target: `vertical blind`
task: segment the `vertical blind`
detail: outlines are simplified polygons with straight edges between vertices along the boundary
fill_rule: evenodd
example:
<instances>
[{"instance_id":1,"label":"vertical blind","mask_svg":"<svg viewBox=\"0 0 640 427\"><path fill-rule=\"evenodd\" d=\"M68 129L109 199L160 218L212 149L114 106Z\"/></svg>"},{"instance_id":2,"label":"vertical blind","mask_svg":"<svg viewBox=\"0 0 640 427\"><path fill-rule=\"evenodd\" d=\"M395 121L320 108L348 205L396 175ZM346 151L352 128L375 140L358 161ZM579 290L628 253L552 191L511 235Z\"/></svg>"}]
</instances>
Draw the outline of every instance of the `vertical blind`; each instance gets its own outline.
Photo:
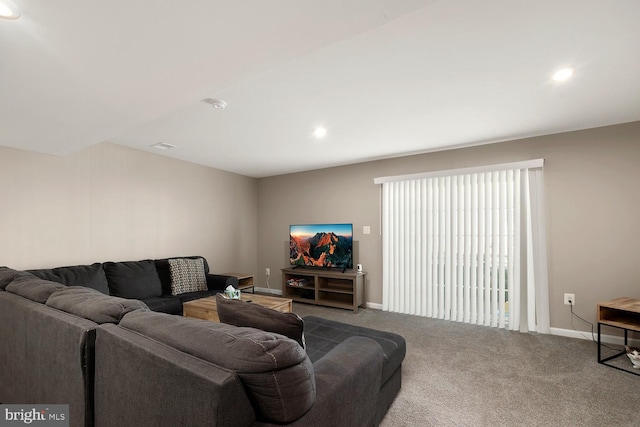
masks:
<instances>
[{"instance_id":1,"label":"vertical blind","mask_svg":"<svg viewBox=\"0 0 640 427\"><path fill-rule=\"evenodd\" d=\"M549 317L546 262L546 245L544 221L542 159L510 164L397 177L377 178L374 182L382 185L383 275L383 310L516 330L549 332Z\"/></svg>"}]
</instances>

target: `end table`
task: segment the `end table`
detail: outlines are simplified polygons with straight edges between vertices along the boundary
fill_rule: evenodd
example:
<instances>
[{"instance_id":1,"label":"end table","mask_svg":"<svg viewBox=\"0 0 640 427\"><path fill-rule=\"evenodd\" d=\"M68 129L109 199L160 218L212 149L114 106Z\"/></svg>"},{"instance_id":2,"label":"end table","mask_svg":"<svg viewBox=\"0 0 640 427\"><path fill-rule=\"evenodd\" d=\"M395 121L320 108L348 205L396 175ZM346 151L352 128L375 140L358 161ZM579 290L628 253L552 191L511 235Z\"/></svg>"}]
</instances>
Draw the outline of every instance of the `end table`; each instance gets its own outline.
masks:
<instances>
[{"instance_id":1,"label":"end table","mask_svg":"<svg viewBox=\"0 0 640 427\"><path fill-rule=\"evenodd\" d=\"M235 277L237 278L239 283L238 288L242 291L249 290L247 289L251 288L251 293L255 293L254 276L249 274L230 272L226 272L228 273L223 273L223 275Z\"/></svg>"}]
</instances>

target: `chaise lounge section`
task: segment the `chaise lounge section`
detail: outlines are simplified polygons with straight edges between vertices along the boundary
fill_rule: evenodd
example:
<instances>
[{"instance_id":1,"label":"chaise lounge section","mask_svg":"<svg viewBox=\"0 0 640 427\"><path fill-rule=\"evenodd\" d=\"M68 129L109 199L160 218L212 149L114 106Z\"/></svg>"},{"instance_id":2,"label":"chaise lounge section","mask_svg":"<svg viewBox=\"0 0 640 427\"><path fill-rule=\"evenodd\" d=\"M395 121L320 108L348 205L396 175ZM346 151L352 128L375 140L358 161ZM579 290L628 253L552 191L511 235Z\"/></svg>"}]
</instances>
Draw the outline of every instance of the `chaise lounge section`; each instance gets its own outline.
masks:
<instances>
[{"instance_id":1,"label":"chaise lounge section","mask_svg":"<svg viewBox=\"0 0 640 427\"><path fill-rule=\"evenodd\" d=\"M269 426L282 425L305 426L362 426L375 425L384 355L381 347L375 341L362 337L352 337L341 342L314 363L296 342L283 336L251 328L244 328L197 319L177 318L154 312L137 312L126 315L120 325L109 325L98 330L96 344L96 375L95 416L97 425L120 426L125 422L137 425L188 425Z\"/></svg>"},{"instance_id":2,"label":"chaise lounge section","mask_svg":"<svg viewBox=\"0 0 640 427\"><path fill-rule=\"evenodd\" d=\"M379 392L376 408L375 425L379 424L401 388L401 381L402 373L401 366L406 354L406 341L398 334L351 325L314 316L306 316L304 320L305 338L307 345L306 350L312 363L319 360L325 356L329 349L335 348L343 341L352 337L362 337L377 342L383 352L383 362Z\"/></svg>"}]
</instances>

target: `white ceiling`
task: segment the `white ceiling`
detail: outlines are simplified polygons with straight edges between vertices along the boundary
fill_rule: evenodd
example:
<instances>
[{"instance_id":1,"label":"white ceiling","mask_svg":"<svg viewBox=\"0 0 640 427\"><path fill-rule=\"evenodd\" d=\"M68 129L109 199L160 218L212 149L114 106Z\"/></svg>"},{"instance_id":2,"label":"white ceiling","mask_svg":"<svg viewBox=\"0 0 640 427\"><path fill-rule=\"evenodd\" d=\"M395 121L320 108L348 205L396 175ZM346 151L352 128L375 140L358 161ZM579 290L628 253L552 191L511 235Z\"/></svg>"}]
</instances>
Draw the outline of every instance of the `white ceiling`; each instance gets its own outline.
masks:
<instances>
[{"instance_id":1,"label":"white ceiling","mask_svg":"<svg viewBox=\"0 0 640 427\"><path fill-rule=\"evenodd\" d=\"M315 0L194 0L187 2L152 0L94 2L78 0L13 0L23 15L17 20L0 20L0 145L64 156L101 142L107 141L253 177L262 177L461 146L495 142L640 120L640 1L634 0ZM565 84L551 83L550 74L563 66L575 67L576 76ZM206 98L220 98L229 104L222 112L201 101ZM326 126L329 134L319 141L310 136L314 126ZM174 149L159 152L149 146L159 142L174 144Z\"/></svg>"}]
</instances>

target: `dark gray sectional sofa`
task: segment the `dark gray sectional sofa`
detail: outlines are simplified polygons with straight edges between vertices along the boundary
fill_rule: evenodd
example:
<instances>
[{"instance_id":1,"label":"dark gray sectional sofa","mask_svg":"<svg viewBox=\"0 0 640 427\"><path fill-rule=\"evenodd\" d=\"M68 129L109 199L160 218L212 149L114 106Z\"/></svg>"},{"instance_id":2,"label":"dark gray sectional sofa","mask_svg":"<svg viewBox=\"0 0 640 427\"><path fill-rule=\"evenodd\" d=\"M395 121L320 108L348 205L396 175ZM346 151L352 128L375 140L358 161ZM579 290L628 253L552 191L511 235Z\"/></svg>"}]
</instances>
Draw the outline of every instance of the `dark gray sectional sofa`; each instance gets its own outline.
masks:
<instances>
[{"instance_id":1,"label":"dark gray sectional sofa","mask_svg":"<svg viewBox=\"0 0 640 427\"><path fill-rule=\"evenodd\" d=\"M142 301L106 295L95 289L45 280L28 273L0 267L0 384L0 403L65 403L70 405L70 426L277 426L369 426L378 424L400 389L402 361L406 351L404 339L398 335L311 317L305 318L306 351L298 342L281 335L253 328L239 327L152 311Z\"/></svg>"},{"instance_id":2,"label":"dark gray sectional sofa","mask_svg":"<svg viewBox=\"0 0 640 427\"><path fill-rule=\"evenodd\" d=\"M204 257L195 256L162 259L134 261L96 263L89 265L70 266L47 269L28 270L28 272L44 280L48 280L70 286L83 286L95 289L104 294L124 298L141 300L153 311L175 314L182 314L182 303L188 301L213 295L223 290L229 285L238 287L238 279L234 277L210 273L208 263ZM172 295L169 259L189 259L194 260L201 259L204 266L207 290L183 293L176 295Z\"/></svg>"}]
</instances>

